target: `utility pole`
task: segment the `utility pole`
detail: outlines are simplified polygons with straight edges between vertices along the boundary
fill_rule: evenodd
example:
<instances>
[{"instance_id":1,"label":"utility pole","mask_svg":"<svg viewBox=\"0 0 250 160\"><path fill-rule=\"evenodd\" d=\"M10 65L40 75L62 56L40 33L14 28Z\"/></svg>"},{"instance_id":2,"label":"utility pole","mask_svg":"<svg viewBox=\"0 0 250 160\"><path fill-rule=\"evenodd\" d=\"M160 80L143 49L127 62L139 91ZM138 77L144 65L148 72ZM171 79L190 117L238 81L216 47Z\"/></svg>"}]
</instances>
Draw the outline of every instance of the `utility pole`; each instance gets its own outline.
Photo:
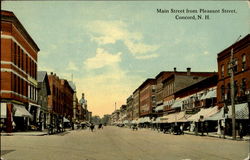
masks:
<instances>
[{"instance_id":1,"label":"utility pole","mask_svg":"<svg viewBox=\"0 0 250 160\"><path fill-rule=\"evenodd\" d=\"M236 131L235 127L236 123L235 118L235 98L234 91L235 93L234 82L234 71L235 61L233 57L234 51L232 46L231 53L230 61L231 67L231 75L230 79L231 93L231 99L232 115L232 128L233 136L233 140L236 140ZM242 35L240 35L236 42L234 43L238 42L241 36Z\"/></svg>"}]
</instances>

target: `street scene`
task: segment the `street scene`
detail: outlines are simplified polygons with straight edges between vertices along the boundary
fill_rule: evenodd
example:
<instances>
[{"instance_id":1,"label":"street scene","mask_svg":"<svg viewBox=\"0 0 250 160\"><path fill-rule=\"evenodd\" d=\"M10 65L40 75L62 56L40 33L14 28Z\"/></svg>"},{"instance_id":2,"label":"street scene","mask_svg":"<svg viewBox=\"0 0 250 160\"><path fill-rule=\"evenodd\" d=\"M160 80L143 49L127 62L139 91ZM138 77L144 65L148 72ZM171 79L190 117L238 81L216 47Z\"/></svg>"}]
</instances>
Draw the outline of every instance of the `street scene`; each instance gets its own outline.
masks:
<instances>
[{"instance_id":1,"label":"street scene","mask_svg":"<svg viewBox=\"0 0 250 160\"><path fill-rule=\"evenodd\" d=\"M46 159L95 160L196 160L250 160L250 62L249 1L198 2L194 1L175 3L171 1L150 1L146 3L129 1L120 2L114 1L105 2L97 1L44 1L2 1L1 6L1 40L0 129L0 160L42 160Z\"/></svg>"},{"instance_id":2,"label":"street scene","mask_svg":"<svg viewBox=\"0 0 250 160\"><path fill-rule=\"evenodd\" d=\"M51 160L71 159L78 160L148 160L161 160L165 159L176 160L219 160L240 159L242 160L247 157L248 149L249 145L247 141L236 141L207 137L199 137L191 135L176 135L164 134L160 132L148 129L139 129L138 131L134 131L131 129L108 126L101 129L95 129L93 133L89 129L85 130L78 130L70 131L66 134L62 135L40 136L6 136L2 137L2 149L3 158L7 160L25 160L29 159L36 160L42 160L46 159Z\"/></svg>"}]
</instances>

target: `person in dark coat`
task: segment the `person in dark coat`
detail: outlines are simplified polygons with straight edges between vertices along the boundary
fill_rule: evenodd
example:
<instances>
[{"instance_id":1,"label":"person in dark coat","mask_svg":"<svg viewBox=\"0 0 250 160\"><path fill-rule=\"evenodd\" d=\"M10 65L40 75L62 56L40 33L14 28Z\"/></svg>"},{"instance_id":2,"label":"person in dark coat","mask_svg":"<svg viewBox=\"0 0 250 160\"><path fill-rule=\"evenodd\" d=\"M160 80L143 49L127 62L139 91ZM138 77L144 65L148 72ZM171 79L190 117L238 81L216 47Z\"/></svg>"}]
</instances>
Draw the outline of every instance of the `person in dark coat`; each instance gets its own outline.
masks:
<instances>
[{"instance_id":1,"label":"person in dark coat","mask_svg":"<svg viewBox=\"0 0 250 160\"><path fill-rule=\"evenodd\" d=\"M94 128L95 128L94 124L92 124L91 123L90 128L93 133Z\"/></svg>"}]
</instances>

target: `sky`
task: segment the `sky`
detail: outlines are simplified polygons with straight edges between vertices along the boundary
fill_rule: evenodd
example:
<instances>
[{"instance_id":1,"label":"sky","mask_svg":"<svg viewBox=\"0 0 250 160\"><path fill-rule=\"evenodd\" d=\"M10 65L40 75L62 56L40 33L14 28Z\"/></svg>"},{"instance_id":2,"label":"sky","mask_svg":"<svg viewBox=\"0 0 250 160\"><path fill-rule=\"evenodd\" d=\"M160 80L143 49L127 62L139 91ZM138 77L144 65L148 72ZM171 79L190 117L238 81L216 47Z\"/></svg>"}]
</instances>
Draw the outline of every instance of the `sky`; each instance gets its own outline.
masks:
<instances>
[{"instance_id":1,"label":"sky","mask_svg":"<svg viewBox=\"0 0 250 160\"><path fill-rule=\"evenodd\" d=\"M210 72L217 71L217 54L236 41L240 34L243 37L249 33L250 29L249 19L250 15L249 8L249 4L245 1L161 1L154 2L152 1L111 1L107 2L99 1L37 1L2 1L2 9L12 11L16 16L34 40L40 49L38 56L38 70L56 73L61 78L72 80L76 84L78 100L83 92L88 102L88 109L94 113L91 114L102 116L105 114L111 114L115 108L115 103L117 108L126 103L126 99L148 78L153 78L162 71L172 71L175 66L178 71L185 71L187 67L191 67L193 71L205 71ZM212 10L218 9L235 10L235 13L209 13L205 14L185 13L157 13L157 9L174 10L197 10L201 9ZM180 20L174 19L176 15L182 16L203 15L209 15L210 20Z\"/></svg>"}]
</instances>

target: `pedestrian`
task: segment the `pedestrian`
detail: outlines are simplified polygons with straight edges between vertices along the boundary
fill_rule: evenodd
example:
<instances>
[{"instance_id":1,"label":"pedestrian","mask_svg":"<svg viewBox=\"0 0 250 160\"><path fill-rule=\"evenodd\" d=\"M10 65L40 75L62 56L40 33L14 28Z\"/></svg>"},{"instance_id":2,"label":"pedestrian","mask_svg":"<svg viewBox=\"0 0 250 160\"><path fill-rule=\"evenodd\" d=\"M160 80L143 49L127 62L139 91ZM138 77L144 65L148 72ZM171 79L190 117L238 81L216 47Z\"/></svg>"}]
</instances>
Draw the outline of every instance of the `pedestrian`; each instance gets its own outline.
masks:
<instances>
[{"instance_id":1,"label":"pedestrian","mask_svg":"<svg viewBox=\"0 0 250 160\"><path fill-rule=\"evenodd\" d=\"M208 136L208 123L209 122L205 121L204 129Z\"/></svg>"},{"instance_id":2,"label":"pedestrian","mask_svg":"<svg viewBox=\"0 0 250 160\"><path fill-rule=\"evenodd\" d=\"M90 128L93 133L94 128L95 128L94 124L92 124L91 123Z\"/></svg>"},{"instance_id":3,"label":"pedestrian","mask_svg":"<svg viewBox=\"0 0 250 160\"><path fill-rule=\"evenodd\" d=\"M239 125L239 134L241 140L243 137L243 127L241 123Z\"/></svg>"},{"instance_id":4,"label":"pedestrian","mask_svg":"<svg viewBox=\"0 0 250 160\"><path fill-rule=\"evenodd\" d=\"M183 134L184 136L183 125L182 123L180 126L180 134Z\"/></svg>"}]
</instances>

